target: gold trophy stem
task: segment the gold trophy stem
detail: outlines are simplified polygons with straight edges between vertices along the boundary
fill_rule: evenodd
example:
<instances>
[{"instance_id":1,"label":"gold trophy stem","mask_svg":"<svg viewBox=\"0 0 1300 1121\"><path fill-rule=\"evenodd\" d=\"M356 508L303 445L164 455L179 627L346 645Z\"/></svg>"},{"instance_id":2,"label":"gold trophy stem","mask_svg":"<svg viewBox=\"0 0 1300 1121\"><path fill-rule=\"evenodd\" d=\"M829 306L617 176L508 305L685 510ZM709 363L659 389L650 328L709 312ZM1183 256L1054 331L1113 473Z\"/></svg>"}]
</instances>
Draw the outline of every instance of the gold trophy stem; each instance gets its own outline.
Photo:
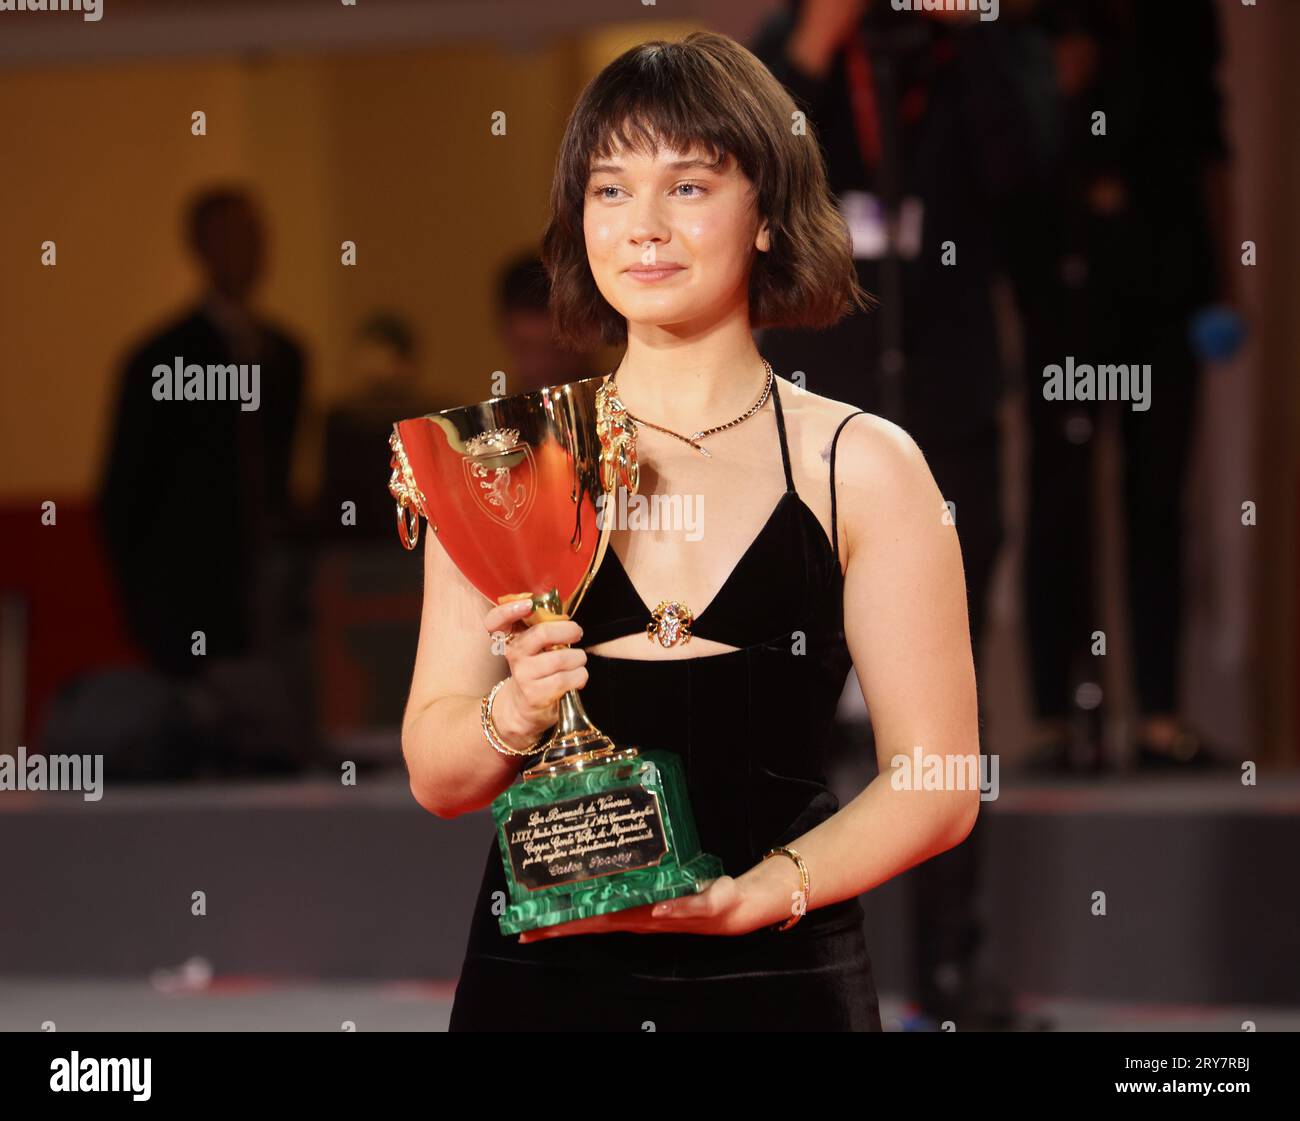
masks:
<instances>
[{"instance_id":1,"label":"gold trophy stem","mask_svg":"<svg viewBox=\"0 0 1300 1121\"><path fill-rule=\"evenodd\" d=\"M522 772L524 779L548 776L580 768L590 762L605 762L634 757L638 754L636 747L618 748L613 741L595 726L586 712L577 690L570 689L560 697L558 703L558 719L553 732L542 749L539 761ZM567 618L561 611L561 604L557 590L553 589L545 593L530 596L534 604L533 612L526 621L531 624L557 618ZM564 644L555 644L548 649L564 649ZM516 597L503 597L502 603Z\"/></svg>"}]
</instances>

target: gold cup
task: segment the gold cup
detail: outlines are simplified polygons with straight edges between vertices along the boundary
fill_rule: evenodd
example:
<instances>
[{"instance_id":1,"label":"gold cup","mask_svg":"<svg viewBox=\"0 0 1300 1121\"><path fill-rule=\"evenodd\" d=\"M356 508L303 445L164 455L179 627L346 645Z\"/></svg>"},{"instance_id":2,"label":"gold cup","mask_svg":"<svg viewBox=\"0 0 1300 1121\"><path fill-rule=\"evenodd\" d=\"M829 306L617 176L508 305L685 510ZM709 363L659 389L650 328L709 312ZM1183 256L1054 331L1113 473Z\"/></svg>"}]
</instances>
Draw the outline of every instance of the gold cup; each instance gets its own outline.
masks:
<instances>
[{"instance_id":1,"label":"gold cup","mask_svg":"<svg viewBox=\"0 0 1300 1121\"><path fill-rule=\"evenodd\" d=\"M620 483L636 494L639 478L634 431L617 396L606 389L604 377L595 377L395 422L389 441L391 450L389 492L395 497L398 535L408 551L417 546L422 515L457 568L490 601L498 604L527 597L534 605L524 622L529 625L573 615L596 572L607 548L612 518L600 515ZM526 777L554 773L636 752L635 748L620 749L590 721L575 689L559 698L559 719L536 764L523 772Z\"/></svg>"}]
</instances>

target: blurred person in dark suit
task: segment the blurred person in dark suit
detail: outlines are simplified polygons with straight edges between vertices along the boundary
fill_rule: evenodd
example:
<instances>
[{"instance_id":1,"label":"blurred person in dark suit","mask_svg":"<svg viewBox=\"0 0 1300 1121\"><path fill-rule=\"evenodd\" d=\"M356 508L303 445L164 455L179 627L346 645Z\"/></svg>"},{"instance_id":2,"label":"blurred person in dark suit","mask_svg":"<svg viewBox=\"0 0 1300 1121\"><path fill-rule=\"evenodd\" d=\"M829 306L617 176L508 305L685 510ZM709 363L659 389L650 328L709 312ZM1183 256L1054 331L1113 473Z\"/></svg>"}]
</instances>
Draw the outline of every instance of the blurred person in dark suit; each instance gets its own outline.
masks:
<instances>
[{"instance_id":1,"label":"blurred person in dark suit","mask_svg":"<svg viewBox=\"0 0 1300 1121\"><path fill-rule=\"evenodd\" d=\"M306 377L303 351L288 333L256 312L253 297L265 263L267 233L251 195L235 187L204 190L189 204L185 234L204 280L199 300L133 349L121 371L98 504L109 561L121 595L126 622L156 678L175 683L203 683L185 695L231 734L216 733L210 744L228 763L240 753L239 737L268 763L281 751L291 752L292 733L306 722L260 704L258 693L284 695L268 682L259 657L267 656L265 634L276 630L281 597L269 581L268 558L275 543L290 536L295 523L289 495L290 465ZM199 387L199 399L168 399L175 384L158 369L242 367L238 392L221 400L211 374ZM200 761L173 759L176 775L192 773ZM69 726L82 726L73 715L63 713ZM195 631L203 632L203 646L196 649ZM140 759L153 752L136 744Z\"/></svg>"},{"instance_id":2,"label":"blurred person in dark suit","mask_svg":"<svg viewBox=\"0 0 1300 1121\"><path fill-rule=\"evenodd\" d=\"M251 297L264 265L266 234L252 198L238 191L225 189L202 193L187 214L189 243L204 277L204 290L198 302L138 346L127 359L121 377L100 504L107 543L132 634L156 667L181 676L196 674L203 662L191 653L191 631L204 631L208 657L246 655L255 648L255 588L265 544L289 520L289 471L304 387L304 352L286 332L256 314ZM187 365L259 364L260 406L246 411L237 400L155 400L155 366L172 367L179 357Z\"/></svg>"},{"instance_id":3,"label":"blurred person in dark suit","mask_svg":"<svg viewBox=\"0 0 1300 1121\"><path fill-rule=\"evenodd\" d=\"M989 585L1002 538L999 409L1004 388L1003 361L995 315L995 286L1004 268L1000 231L1012 200L1043 172L1048 127L1035 103L1036 86L1050 70L1045 41L1021 19L1030 5L1004 1L1000 20L981 21L977 12L899 12L882 0L794 0L761 30L752 50L784 84L813 124L826 156L829 179L851 232L860 282L881 301L871 314L854 314L827 331L765 331L759 346L776 366L804 373L808 389L880 414L904 426L920 447L956 522L966 574L971 635L978 667ZM1007 993L973 976L981 931L975 911L980 846L985 829L982 814L967 841L909 872L917 931L914 986L921 1013L935 1024L951 1018L966 1029L1010 1027L1016 1023Z\"/></svg>"}]
</instances>

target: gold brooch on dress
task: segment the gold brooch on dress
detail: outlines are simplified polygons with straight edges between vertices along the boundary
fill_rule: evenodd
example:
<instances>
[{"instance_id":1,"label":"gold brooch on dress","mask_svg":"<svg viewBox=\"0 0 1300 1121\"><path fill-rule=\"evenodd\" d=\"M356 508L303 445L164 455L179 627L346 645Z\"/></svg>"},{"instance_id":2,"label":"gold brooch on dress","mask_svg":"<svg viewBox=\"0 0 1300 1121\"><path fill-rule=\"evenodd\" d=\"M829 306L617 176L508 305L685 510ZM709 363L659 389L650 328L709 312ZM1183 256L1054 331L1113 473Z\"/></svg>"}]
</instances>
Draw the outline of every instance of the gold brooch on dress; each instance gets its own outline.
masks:
<instances>
[{"instance_id":1,"label":"gold brooch on dress","mask_svg":"<svg viewBox=\"0 0 1300 1121\"><path fill-rule=\"evenodd\" d=\"M652 621L647 626L647 636L650 641L658 641L662 647L671 647L680 642L684 644L690 640L693 614L685 604L675 601L661 601L652 614Z\"/></svg>"}]
</instances>

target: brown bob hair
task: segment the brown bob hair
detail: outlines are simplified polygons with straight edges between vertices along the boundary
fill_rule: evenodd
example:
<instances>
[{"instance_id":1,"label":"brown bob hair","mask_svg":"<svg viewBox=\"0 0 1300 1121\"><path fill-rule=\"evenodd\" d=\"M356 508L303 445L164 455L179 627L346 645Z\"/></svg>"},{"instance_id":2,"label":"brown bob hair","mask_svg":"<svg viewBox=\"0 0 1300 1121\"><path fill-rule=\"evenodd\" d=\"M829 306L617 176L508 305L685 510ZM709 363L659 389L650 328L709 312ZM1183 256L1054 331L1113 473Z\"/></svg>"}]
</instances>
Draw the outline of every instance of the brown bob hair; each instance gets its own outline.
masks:
<instances>
[{"instance_id":1,"label":"brown bob hair","mask_svg":"<svg viewBox=\"0 0 1300 1121\"><path fill-rule=\"evenodd\" d=\"M628 322L600 293L589 266L582 223L592 161L610 156L616 147L652 156L660 143L682 152L702 151L721 165L730 155L752 184L758 215L769 222L770 249L757 253L749 280L750 327L826 328L856 309L867 310L875 301L859 286L848 228L828 187L823 154L810 122L798 133L794 127L797 106L767 68L751 53L729 37L711 32L694 32L677 42L656 40L633 47L606 66L585 88L569 119L558 154L541 254L551 283L550 305L555 337L561 345L577 350L626 343Z\"/></svg>"}]
</instances>

